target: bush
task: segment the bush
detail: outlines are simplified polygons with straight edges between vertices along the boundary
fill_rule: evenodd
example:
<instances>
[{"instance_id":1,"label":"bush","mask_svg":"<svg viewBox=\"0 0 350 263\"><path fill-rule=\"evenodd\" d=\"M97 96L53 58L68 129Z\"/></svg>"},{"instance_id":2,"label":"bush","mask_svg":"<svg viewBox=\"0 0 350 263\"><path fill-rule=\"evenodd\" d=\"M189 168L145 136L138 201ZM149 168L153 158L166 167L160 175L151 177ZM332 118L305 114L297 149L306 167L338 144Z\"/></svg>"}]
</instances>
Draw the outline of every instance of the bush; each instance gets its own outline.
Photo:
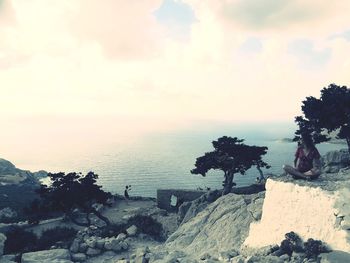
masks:
<instances>
[{"instance_id":1,"label":"bush","mask_svg":"<svg viewBox=\"0 0 350 263\"><path fill-rule=\"evenodd\" d=\"M149 235L158 240L163 239L163 228L161 224L150 216L138 215L135 216L130 218L128 221L127 225L130 226L135 225L138 229L141 232L145 234Z\"/></svg>"},{"instance_id":2,"label":"bush","mask_svg":"<svg viewBox=\"0 0 350 263\"><path fill-rule=\"evenodd\" d=\"M4 254L11 254L27 252L32 251L34 250L37 242L37 236L33 233L29 231L25 231L25 230L19 227L11 227L5 234L7 239L6 240L4 246Z\"/></svg>"},{"instance_id":3,"label":"bush","mask_svg":"<svg viewBox=\"0 0 350 263\"><path fill-rule=\"evenodd\" d=\"M113 223L108 226L107 226L100 230L99 236L103 238L108 237L118 236L121 233L126 233L127 225L128 224L117 224Z\"/></svg>"},{"instance_id":4,"label":"bush","mask_svg":"<svg viewBox=\"0 0 350 263\"><path fill-rule=\"evenodd\" d=\"M75 237L77 232L78 231L72 228L62 227L54 227L56 228L49 229L42 232L41 236L38 240L37 243L37 250L43 250L48 249L52 246L56 244L57 242L70 243Z\"/></svg>"},{"instance_id":5,"label":"bush","mask_svg":"<svg viewBox=\"0 0 350 263\"><path fill-rule=\"evenodd\" d=\"M322 242L323 241L317 240L315 240L311 238L310 238L304 243L305 253L307 258L317 258L317 257L319 254L329 252L328 250Z\"/></svg>"},{"instance_id":6,"label":"bush","mask_svg":"<svg viewBox=\"0 0 350 263\"><path fill-rule=\"evenodd\" d=\"M288 232L290 233L285 234L285 240L282 241L280 247L280 252L283 254L287 254L291 256L293 252L299 252L297 253L303 252L308 259L313 258L317 258L317 256L321 253L329 252L329 251L323 243L323 242L319 240L315 240L311 238L306 241L308 242L303 243L301 239L297 234L293 232Z\"/></svg>"},{"instance_id":7,"label":"bush","mask_svg":"<svg viewBox=\"0 0 350 263\"><path fill-rule=\"evenodd\" d=\"M163 235L163 228L161 224L150 216L141 215L137 215L132 217L126 222L128 223L116 224L112 224L109 226L107 226L100 230L100 234L99 235L104 238L104 237L108 237L117 236L121 233L125 233L126 235L126 229L133 225L137 227L139 232L146 234L152 237L157 240L161 240L164 238Z\"/></svg>"}]
</instances>

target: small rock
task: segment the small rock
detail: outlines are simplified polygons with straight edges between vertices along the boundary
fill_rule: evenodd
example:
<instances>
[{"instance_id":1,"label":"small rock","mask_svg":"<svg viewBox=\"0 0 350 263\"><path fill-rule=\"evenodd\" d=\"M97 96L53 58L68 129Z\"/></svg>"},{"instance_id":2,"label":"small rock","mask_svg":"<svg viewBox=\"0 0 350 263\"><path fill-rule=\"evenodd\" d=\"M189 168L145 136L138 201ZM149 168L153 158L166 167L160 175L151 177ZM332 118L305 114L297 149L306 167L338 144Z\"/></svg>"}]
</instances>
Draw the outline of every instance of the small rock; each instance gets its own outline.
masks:
<instances>
[{"instance_id":1,"label":"small rock","mask_svg":"<svg viewBox=\"0 0 350 263\"><path fill-rule=\"evenodd\" d=\"M285 261L289 261L290 258L289 255L285 254L283 255L282 255L279 257L280 259Z\"/></svg>"},{"instance_id":2,"label":"small rock","mask_svg":"<svg viewBox=\"0 0 350 263\"><path fill-rule=\"evenodd\" d=\"M91 237L87 239L86 238L85 243L86 243L88 247L93 248L96 246L96 237Z\"/></svg>"},{"instance_id":3,"label":"small rock","mask_svg":"<svg viewBox=\"0 0 350 263\"><path fill-rule=\"evenodd\" d=\"M34 252L30 252L22 254L21 262L23 263L42 262L70 262L71 256L68 250L66 249L56 249L52 250L47 250Z\"/></svg>"},{"instance_id":4,"label":"small rock","mask_svg":"<svg viewBox=\"0 0 350 263\"><path fill-rule=\"evenodd\" d=\"M244 263L245 262L245 258L243 256L239 255L235 257L230 260L230 263Z\"/></svg>"},{"instance_id":5,"label":"small rock","mask_svg":"<svg viewBox=\"0 0 350 263\"><path fill-rule=\"evenodd\" d=\"M72 259L73 261L82 262L86 260L87 258L85 254L83 253L77 253L75 254L71 254Z\"/></svg>"},{"instance_id":6,"label":"small rock","mask_svg":"<svg viewBox=\"0 0 350 263\"><path fill-rule=\"evenodd\" d=\"M116 240L120 240L119 241L126 239L127 236L125 235L127 234L121 233L117 236Z\"/></svg>"},{"instance_id":7,"label":"small rock","mask_svg":"<svg viewBox=\"0 0 350 263\"><path fill-rule=\"evenodd\" d=\"M105 245L104 243L104 248L107 250L119 251L123 248L122 247L120 243L122 243L114 238L106 240ZM122 242L124 242L123 240Z\"/></svg>"},{"instance_id":8,"label":"small rock","mask_svg":"<svg viewBox=\"0 0 350 263\"><path fill-rule=\"evenodd\" d=\"M232 251L228 251L220 252L219 256L219 260L221 260L227 262L232 258L238 256L239 253L237 251L233 250Z\"/></svg>"},{"instance_id":9,"label":"small rock","mask_svg":"<svg viewBox=\"0 0 350 263\"><path fill-rule=\"evenodd\" d=\"M91 256L95 256L101 253L101 250L100 249L90 248L90 246L87 250L86 255Z\"/></svg>"},{"instance_id":10,"label":"small rock","mask_svg":"<svg viewBox=\"0 0 350 263\"><path fill-rule=\"evenodd\" d=\"M119 243L121 247L123 250L127 250L129 248L129 244L127 242L123 241L122 241Z\"/></svg>"},{"instance_id":11,"label":"small rock","mask_svg":"<svg viewBox=\"0 0 350 263\"><path fill-rule=\"evenodd\" d=\"M81 243L79 246L78 252L79 252L83 253L87 251L88 247L89 246L85 243Z\"/></svg>"},{"instance_id":12,"label":"small rock","mask_svg":"<svg viewBox=\"0 0 350 263\"><path fill-rule=\"evenodd\" d=\"M128 236L135 236L137 233L137 227L134 225L130 226L126 231Z\"/></svg>"},{"instance_id":13,"label":"small rock","mask_svg":"<svg viewBox=\"0 0 350 263\"><path fill-rule=\"evenodd\" d=\"M101 249L104 247L105 241L104 239L97 239L96 242L96 248Z\"/></svg>"},{"instance_id":14,"label":"small rock","mask_svg":"<svg viewBox=\"0 0 350 263\"><path fill-rule=\"evenodd\" d=\"M8 255L4 255L1 257L0 255L0 262L3 263L15 263L16 261L16 255L12 254L6 254Z\"/></svg>"},{"instance_id":15,"label":"small rock","mask_svg":"<svg viewBox=\"0 0 350 263\"><path fill-rule=\"evenodd\" d=\"M143 256L151 251L149 249L146 245L146 247L137 248L136 252L136 256Z\"/></svg>"}]
</instances>

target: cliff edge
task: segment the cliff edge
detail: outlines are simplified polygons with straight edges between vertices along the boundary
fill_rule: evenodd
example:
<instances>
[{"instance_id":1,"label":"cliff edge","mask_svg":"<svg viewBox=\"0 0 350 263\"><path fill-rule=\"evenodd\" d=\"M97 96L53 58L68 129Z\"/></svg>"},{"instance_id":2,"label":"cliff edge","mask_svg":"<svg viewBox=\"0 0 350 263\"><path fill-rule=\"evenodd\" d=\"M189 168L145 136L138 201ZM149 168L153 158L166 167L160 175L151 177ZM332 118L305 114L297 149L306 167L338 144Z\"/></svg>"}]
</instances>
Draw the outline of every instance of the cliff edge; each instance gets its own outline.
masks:
<instances>
[{"instance_id":1,"label":"cliff edge","mask_svg":"<svg viewBox=\"0 0 350 263\"><path fill-rule=\"evenodd\" d=\"M266 183L266 192L261 220L250 225L249 234L243 245L244 247L259 248L269 245L279 244L284 238L285 233L293 231L299 235L302 239L306 240L310 238L321 240L327 244L332 250L339 250L350 252L350 207L348 203L350 199L350 170L343 169L339 173L329 174L322 174L319 179L313 181L295 180L288 176L284 177L277 177L268 179Z\"/></svg>"}]
</instances>

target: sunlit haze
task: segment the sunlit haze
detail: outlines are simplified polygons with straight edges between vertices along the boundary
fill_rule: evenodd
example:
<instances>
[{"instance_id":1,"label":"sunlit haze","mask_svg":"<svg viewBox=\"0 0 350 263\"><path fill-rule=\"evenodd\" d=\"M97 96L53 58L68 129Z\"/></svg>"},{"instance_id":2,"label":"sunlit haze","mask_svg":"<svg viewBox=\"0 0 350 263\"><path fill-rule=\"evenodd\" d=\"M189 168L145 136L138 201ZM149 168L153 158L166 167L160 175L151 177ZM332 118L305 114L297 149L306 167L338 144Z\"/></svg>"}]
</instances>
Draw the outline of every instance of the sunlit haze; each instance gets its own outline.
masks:
<instances>
[{"instance_id":1,"label":"sunlit haze","mask_svg":"<svg viewBox=\"0 0 350 263\"><path fill-rule=\"evenodd\" d=\"M332 83L350 86L350 1L300 0L291 1L287 0L126 0L0 0L0 113L2 145L0 156L12 158L22 150L27 154L35 148L43 155L56 144L64 148L67 138L71 138L68 147L73 148L104 142L123 140L137 134L187 128L194 124L215 123L292 123L295 116L300 114L301 101L307 96L318 96L320 89Z\"/></svg>"}]
</instances>

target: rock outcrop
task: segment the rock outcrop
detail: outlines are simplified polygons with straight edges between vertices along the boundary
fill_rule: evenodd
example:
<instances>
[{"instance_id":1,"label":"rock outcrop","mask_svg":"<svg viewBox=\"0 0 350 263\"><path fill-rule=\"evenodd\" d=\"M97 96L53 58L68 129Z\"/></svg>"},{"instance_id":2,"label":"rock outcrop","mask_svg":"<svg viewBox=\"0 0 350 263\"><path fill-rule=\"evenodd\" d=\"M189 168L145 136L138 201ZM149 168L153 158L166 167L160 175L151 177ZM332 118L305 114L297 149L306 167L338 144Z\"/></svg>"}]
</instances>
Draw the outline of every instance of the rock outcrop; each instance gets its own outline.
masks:
<instances>
[{"instance_id":1,"label":"rock outcrop","mask_svg":"<svg viewBox=\"0 0 350 263\"><path fill-rule=\"evenodd\" d=\"M5 208L6 210L1 212L0 219L0 223L3 222L5 223L18 221L23 219L24 221L23 208L29 205L37 196L34 190L39 187L39 179L48 174L44 171L41 171L33 173L28 171L19 169L15 167L12 163L6 160L0 158L0 210ZM13 212L10 216L8 208Z\"/></svg>"},{"instance_id":2,"label":"rock outcrop","mask_svg":"<svg viewBox=\"0 0 350 263\"><path fill-rule=\"evenodd\" d=\"M343 149L339 151L332 151L328 152L323 156L322 157L323 167L323 171L326 173L336 173L340 170L350 165L350 155L348 149Z\"/></svg>"},{"instance_id":3,"label":"rock outcrop","mask_svg":"<svg viewBox=\"0 0 350 263\"><path fill-rule=\"evenodd\" d=\"M314 181L294 180L290 177L277 177L268 179L266 183L266 193L261 220L251 224L248 237L244 243L244 247L251 248L260 248L269 245L279 244L284 237L285 233L292 231L296 233L303 239L311 238L321 240L327 244L332 249L350 252L350 207L348 203L350 199L350 172L343 172L336 174L322 174L319 179Z\"/></svg>"},{"instance_id":4,"label":"rock outcrop","mask_svg":"<svg viewBox=\"0 0 350 263\"><path fill-rule=\"evenodd\" d=\"M169 237L165 244L157 248L150 253L151 262L166 262L175 258L183 258L197 260L201 258L207 259L211 257L219 258L225 255L236 255L241 245L246 238L248 233L249 225L253 222L260 219L264 193L257 194L244 196L244 195L229 194L220 198L208 206L201 212L187 222L181 225L177 231Z\"/></svg>"},{"instance_id":5,"label":"rock outcrop","mask_svg":"<svg viewBox=\"0 0 350 263\"><path fill-rule=\"evenodd\" d=\"M21 262L24 263L33 263L52 262L69 263L74 261L71 261L71 257L69 251L66 249L50 249L52 250L47 250L34 252L24 253L22 256Z\"/></svg>"},{"instance_id":6,"label":"rock outcrop","mask_svg":"<svg viewBox=\"0 0 350 263\"><path fill-rule=\"evenodd\" d=\"M0 181L1 185L24 184L38 184L38 178L44 177L46 173L45 171L41 171L34 173L16 168L15 165L8 161L4 159L0 158Z\"/></svg>"}]
</instances>

